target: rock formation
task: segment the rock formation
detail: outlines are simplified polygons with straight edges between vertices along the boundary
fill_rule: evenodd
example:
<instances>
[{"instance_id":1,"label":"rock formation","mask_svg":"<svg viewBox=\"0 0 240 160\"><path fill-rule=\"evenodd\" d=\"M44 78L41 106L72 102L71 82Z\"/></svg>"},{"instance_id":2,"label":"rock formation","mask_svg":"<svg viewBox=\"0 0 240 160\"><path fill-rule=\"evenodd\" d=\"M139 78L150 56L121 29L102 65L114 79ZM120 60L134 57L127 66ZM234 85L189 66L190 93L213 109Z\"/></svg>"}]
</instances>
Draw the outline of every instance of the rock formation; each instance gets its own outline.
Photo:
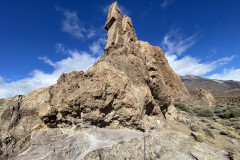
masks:
<instances>
[{"instance_id":1,"label":"rock formation","mask_svg":"<svg viewBox=\"0 0 240 160\"><path fill-rule=\"evenodd\" d=\"M16 96L11 98L5 99L0 100L0 159L3 157L10 157L19 152L27 149L30 145L31 134L33 130L34 130L41 126L42 122L38 115L39 110L40 106L46 102L49 98L48 88L43 88L29 94L28 96Z\"/></svg>"},{"instance_id":2,"label":"rock formation","mask_svg":"<svg viewBox=\"0 0 240 160\"><path fill-rule=\"evenodd\" d=\"M182 101L182 103L188 104L191 105L209 106L214 106L216 103L216 101L214 97L211 92L208 91L204 89L201 89L197 92L193 92L189 93L192 95L190 97Z\"/></svg>"},{"instance_id":3,"label":"rock formation","mask_svg":"<svg viewBox=\"0 0 240 160\"><path fill-rule=\"evenodd\" d=\"M153 127L157 127L154 123L158 119L164 118L164 115L167 111L168 107L175 98L180 98L188 96L188 92L180 79L169 66L162 50L158 47L151 46L146 42L138 41L130 18L122 15L116 3L111 4L105 28L108 32L108 36L107 43L105 47L105 52L98 62L86 72L73 72L69 74L62 74L56 85L50 86L49 91L50 97L48 102L41 107L39 114L40 117L48 127L62 127L72 125L76 125L82 127L90 125L113 128L126 127L141 130L145 130L143 120L145 115L150 117L149 122Z\"/></svg>"},{"instance_id":4,"label":"rock formation","mask_svg":"<svg viewBox=\"0 0 240 160\"><path fill-rule=\"evenodd\" d=\"M215 99L211 93L211 92L208 91L204 89L200 89L197 95L199 102L200 105L205 105L212 106L216 104L216 100Z\"/></svg>"},{"instance_id":5,"label":"rock formation","mask_svg":"<svg viewBox=\"0 0 240 160\"><path fill-rule=\"evenodd\" d=\"M156 46L151 46L149 43L138 40L130 18L122 15L116 2L111 5L105 27L108 33L108 38L104 53L97 63L85 72L81 71L74 71L68 74L62 74L56 84L33 92L26 96L18 96L0 101L0 110L1 124L0 129L1 135L0 148L0 158L5 157L13 157L20 152L24 152L13 159L63 159L67 158L72 159L101 159L101 155L107 159L107 155L112 159L116 159L113 154L120 147L126 150L131 145L138 146L142 146L143 139L141 131L154 130L166 125L165 118L172 119L171 116L176 116L174 107L171 103L175 100L180 100L185 99L190 95L179 77L170 67L162 49ZM182 157L189 158L197 156L201 157L205 152L210 152L209 157L221 157L224 153L215 154L215 149L208 149L202 150L196 145L197 148L188 148L183 151L181 137L185 136L166 131L160 133L164 135L169 135L167 139L163 140L164 143L158 143L162 135L155 134L159 136L154 138L149 138L149 142L157 144L148 152L153 154L152 156L159 157L161 153L174 152L179 149L180 154L164 154L169 159ZM135 149L128 153L128 156L116 157L122 159L126 158L131 158L133 151L136 154L135 159L142 159L140 152L142 153L144 148L139 149ZM166 150L169 140L176 137L176 146L171 146ZM122 135L120 128L135 129L127 134L125 130ZM111 154L107 149L103 150L100 148L114 146ZM183 142L186 144L191 141L186 135ZM117 131L110 131L104 128L115 129L120 129ZM101 138L106 138L105 134L108 135L109 140L101 140ZM101 151L109 152L110 155L102 154ZM116 144L122 141L130 141L122 144ZM94 127L97 135L93 135Z\"/></svg>"}]
</instances>

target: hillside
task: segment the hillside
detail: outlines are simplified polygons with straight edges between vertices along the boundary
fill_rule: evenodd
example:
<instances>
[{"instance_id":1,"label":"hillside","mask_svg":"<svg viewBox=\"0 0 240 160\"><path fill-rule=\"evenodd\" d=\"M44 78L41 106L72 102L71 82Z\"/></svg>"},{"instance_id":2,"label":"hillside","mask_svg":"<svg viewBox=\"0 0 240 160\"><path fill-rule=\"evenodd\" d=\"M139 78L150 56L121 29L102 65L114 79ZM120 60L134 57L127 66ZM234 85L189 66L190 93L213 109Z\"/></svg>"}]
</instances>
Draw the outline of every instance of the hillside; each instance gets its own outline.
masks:
<instances>
[{"instance_id":1,"label":"hillside","mask_svg":"<svg viewBox=\"0 0 240 160\"><path fill-rule=\"evenodd\" d=\"M227 80L229 81L217 80L209 79L201 77L195 76L181 76L181 79L185 85L189 92L196 92L201 89L204 89L209 91L217 97L229 97L240 96L240 83L239 81Z\"/></svg>"}]
</instances>

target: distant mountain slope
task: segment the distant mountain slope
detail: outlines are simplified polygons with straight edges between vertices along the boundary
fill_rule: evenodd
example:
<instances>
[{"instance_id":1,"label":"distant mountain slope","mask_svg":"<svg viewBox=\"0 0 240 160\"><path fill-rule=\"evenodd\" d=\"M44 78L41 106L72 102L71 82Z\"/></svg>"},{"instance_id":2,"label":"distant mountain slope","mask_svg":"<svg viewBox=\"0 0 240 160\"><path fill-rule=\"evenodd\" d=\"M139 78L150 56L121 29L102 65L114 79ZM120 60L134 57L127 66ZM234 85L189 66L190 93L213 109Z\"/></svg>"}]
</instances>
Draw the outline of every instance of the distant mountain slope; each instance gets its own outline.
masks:
<instances>
[{"instance_id":1,"label":"distant mountain slope","mask_svg":"<svg viewBox=\"0 0 240 160\"><path fill-rule=\"evenodd\" d=\"M196 76L181 76L181 78L189 92L195 92L202 88L203 89L205 89L211 92L216 96L226 97L239 96L240 96L240 81L236 81L230 80L227 81L210 79L205 78Z\"/></svg>"}]
</instances>

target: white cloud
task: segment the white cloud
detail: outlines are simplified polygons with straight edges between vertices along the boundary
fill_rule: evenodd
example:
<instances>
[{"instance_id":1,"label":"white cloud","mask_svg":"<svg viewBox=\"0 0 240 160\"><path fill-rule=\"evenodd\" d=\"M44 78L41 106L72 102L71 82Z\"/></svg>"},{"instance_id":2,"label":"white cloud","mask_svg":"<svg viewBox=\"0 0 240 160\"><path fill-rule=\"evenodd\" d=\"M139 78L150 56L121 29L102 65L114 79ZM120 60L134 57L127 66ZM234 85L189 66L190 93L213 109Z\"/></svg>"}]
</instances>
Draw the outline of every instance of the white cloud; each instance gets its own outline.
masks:
<instances>
[{"instance_id":1,"label":"white cloud","mask_svg":"<svg viewBox=\"0 0 240 160\"><path fill-rule=\"evenodd\" d=\"M86 32L86 29L81 25L78 17L76 12L66 11L68 10L63 10L63 14L65 19L63 20L62 25L62 30L67 33L68 33L74 37L80 39L78 38L82 38L84 37L83 33Z\"/></svg>"},{"instance_id":2,"label":"white cloud","mask_svg":"<svg viewBox=\"0 0 240 160\"><path fill-rule=\"evenodd\" d=\"M208 76L208 78L214 79L227 80L235 80L240 81L240 69L236 69L232 68L233 69L224 69L222 73L219 73Z\"/></svg>"},{"instance_id":3,"label":"white cloud","mask_svg":"<svg viewBox=\"0 0 240 160\"><path fill-rule=\"evenodd\" d=\"M87 38L91 38L95 36L96 35L96 31L94 30L90 30L88 34L87 33Z\"/></svg>"},{"instance_id":4,"label":"white cloud","mask_svg":"<svg viewBox=\"0 0 240 160\"><path fill-rule=\"evenodd\" d=\"M81 23L78 16L76 11L72 11L61 9L63 8L56 7L57 12L58 11L61 11L63 13L64 19L62 22L62 31L67 33L69 34L73 37L79 39L87 38L91 38L95 36L96 35L96 31L93 27L87 28L81 24Z\"/></svg>"},{"instance_id":5,"label":"white cloud","mask_svg":"<svg viewBox=\"0 0 240 160\"><path fill-rule=\"evenodd\" d=\"M56 68L56 64L46 57L38 57L38 59L42 60L47 64L55 68Z\"/></svg>"},{"instance_id":6,"label":"white cloud","mask_svg":"<svg viewBox=\"0 0 240 160\"><path fill-rule=\"evenodd\" d=\"M31 72L30 76L26 77L26 78L8 83L4 81L4 80L1 76L0 78L0 98L5 98L13 96L17 94L21 94L26 95L30 92L34 90L54 84L62 73L66 73L70 72L74 70L81 70L85 71L96 62L97 58L92 57L91 55L85 52L80 52L76 50L72 51L73 50L68 50L70 56L66 58L56 62L51 61L51 60L46 57L40 57L41 61L42 60L46 63L54 67L54 71L51 73L43 73L45 72L39 70L35 70Z\"/></svg>"},{"instance_id":7,"label":"white cloud","mask_svg":"<svg viewBox=\"0 0 240 160\"><path fill-rule=\"evenodd\" d=\"M225 57L209 63L205 63L201 62L201 60L194 57L189 56L185 56L182 58L178 59L177 55L171 54L173 55L166 54L166 58L167 58L170 65L176 73L182 76L188 75L201 76L202 76L225 64L232 60L234 57L235 56L229 57Z\"/></svg>"},{"instance_id":8,"label":"white cloud","mask_svg":"<svg viewBox=\"0 0 240 160\"><path fill-rule=\"evenodd\" d=\"M187 55L180 58L179 56L196 43L198 34L196 33L184 39L181 33L179 33L179 30L171 30L169 33L164 36L162 43L163 49L165 52L166 57L168 60L169 64L177 74L183 76L187 75L202 76L213 71L217 68L221 67L221 66L226 64L232 60L235 56L227 57L222 58L211 62L201 62L201 60L197 58L190 56Z\"/></svg>"},{"instance_id":9,"label":"white cloud","mask_svg":"<svg viewBox=\"0 0 240 160\"><path fill-rule=\"evenodd\" d=\"M90 50L94 53L92 54L100 54L104 53L104 51L101 46L105 45L106 43L106 39L104 38L99 38L98 40L94 42L90 47L89 45Z\"/></svg>"},{"instance_id":10,"label":"white cloud","mask_svg":"<svg viewBox=\"0 0 240 160\"><path fill-rule=\"evenodd\" d=\"M183 38L182 34L178 31L180 30L171 30L166 36L165 34L163 41L162 40L163 49L167 51L165 52L168 54L176 54L180 55L193 45L196 43L198 34L196 33L186 38Z\"/></svg>"},{"instance_id":11,"label":"white cloud","mask_svg":"<svg viewBox=\"0 0 240 160\"><path fill-rule=\"evenodd\" d=\"M163 8L167 8L168 5L174 2L174 0L163 0L162 4L161 2L161 7Z\"/></svg>"}]
</instances>

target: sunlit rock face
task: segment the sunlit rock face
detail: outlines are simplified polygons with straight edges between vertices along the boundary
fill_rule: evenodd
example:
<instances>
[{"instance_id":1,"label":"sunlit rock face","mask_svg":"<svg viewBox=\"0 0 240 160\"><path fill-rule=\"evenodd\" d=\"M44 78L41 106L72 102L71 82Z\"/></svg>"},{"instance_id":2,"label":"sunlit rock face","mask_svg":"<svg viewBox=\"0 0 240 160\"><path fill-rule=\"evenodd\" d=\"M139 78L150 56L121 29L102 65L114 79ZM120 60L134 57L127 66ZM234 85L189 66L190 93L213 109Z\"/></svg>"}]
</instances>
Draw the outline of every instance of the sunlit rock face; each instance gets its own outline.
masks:
<instances>
[{"instance_id":1,"label":"sunlit rock face","mask_svg":"<svg viewBox=\"0 0 240 160\"><path fill-rule=\"evenodd\" d=\"M40 108L39 116L48 127L62 127L75 125L81 127L89 127L93 125L98 127L117 128L125 127L140 130L145 130L144 118L150 129L158 127L157 120L164 123L164 119L170 105L173 100L186 98L189 94L187 90L177 74L171 69L166 58L161 48L155 46L151 46L149 43L138 40L130 18L122 15L116 1L110 7L105 27L108 37L105 48L105 52L96 64L85 72L77 71L67 74L63 74L59 79L56 85L51 86L49 89L50 99Z\"/></svg>"}]
</instances>

